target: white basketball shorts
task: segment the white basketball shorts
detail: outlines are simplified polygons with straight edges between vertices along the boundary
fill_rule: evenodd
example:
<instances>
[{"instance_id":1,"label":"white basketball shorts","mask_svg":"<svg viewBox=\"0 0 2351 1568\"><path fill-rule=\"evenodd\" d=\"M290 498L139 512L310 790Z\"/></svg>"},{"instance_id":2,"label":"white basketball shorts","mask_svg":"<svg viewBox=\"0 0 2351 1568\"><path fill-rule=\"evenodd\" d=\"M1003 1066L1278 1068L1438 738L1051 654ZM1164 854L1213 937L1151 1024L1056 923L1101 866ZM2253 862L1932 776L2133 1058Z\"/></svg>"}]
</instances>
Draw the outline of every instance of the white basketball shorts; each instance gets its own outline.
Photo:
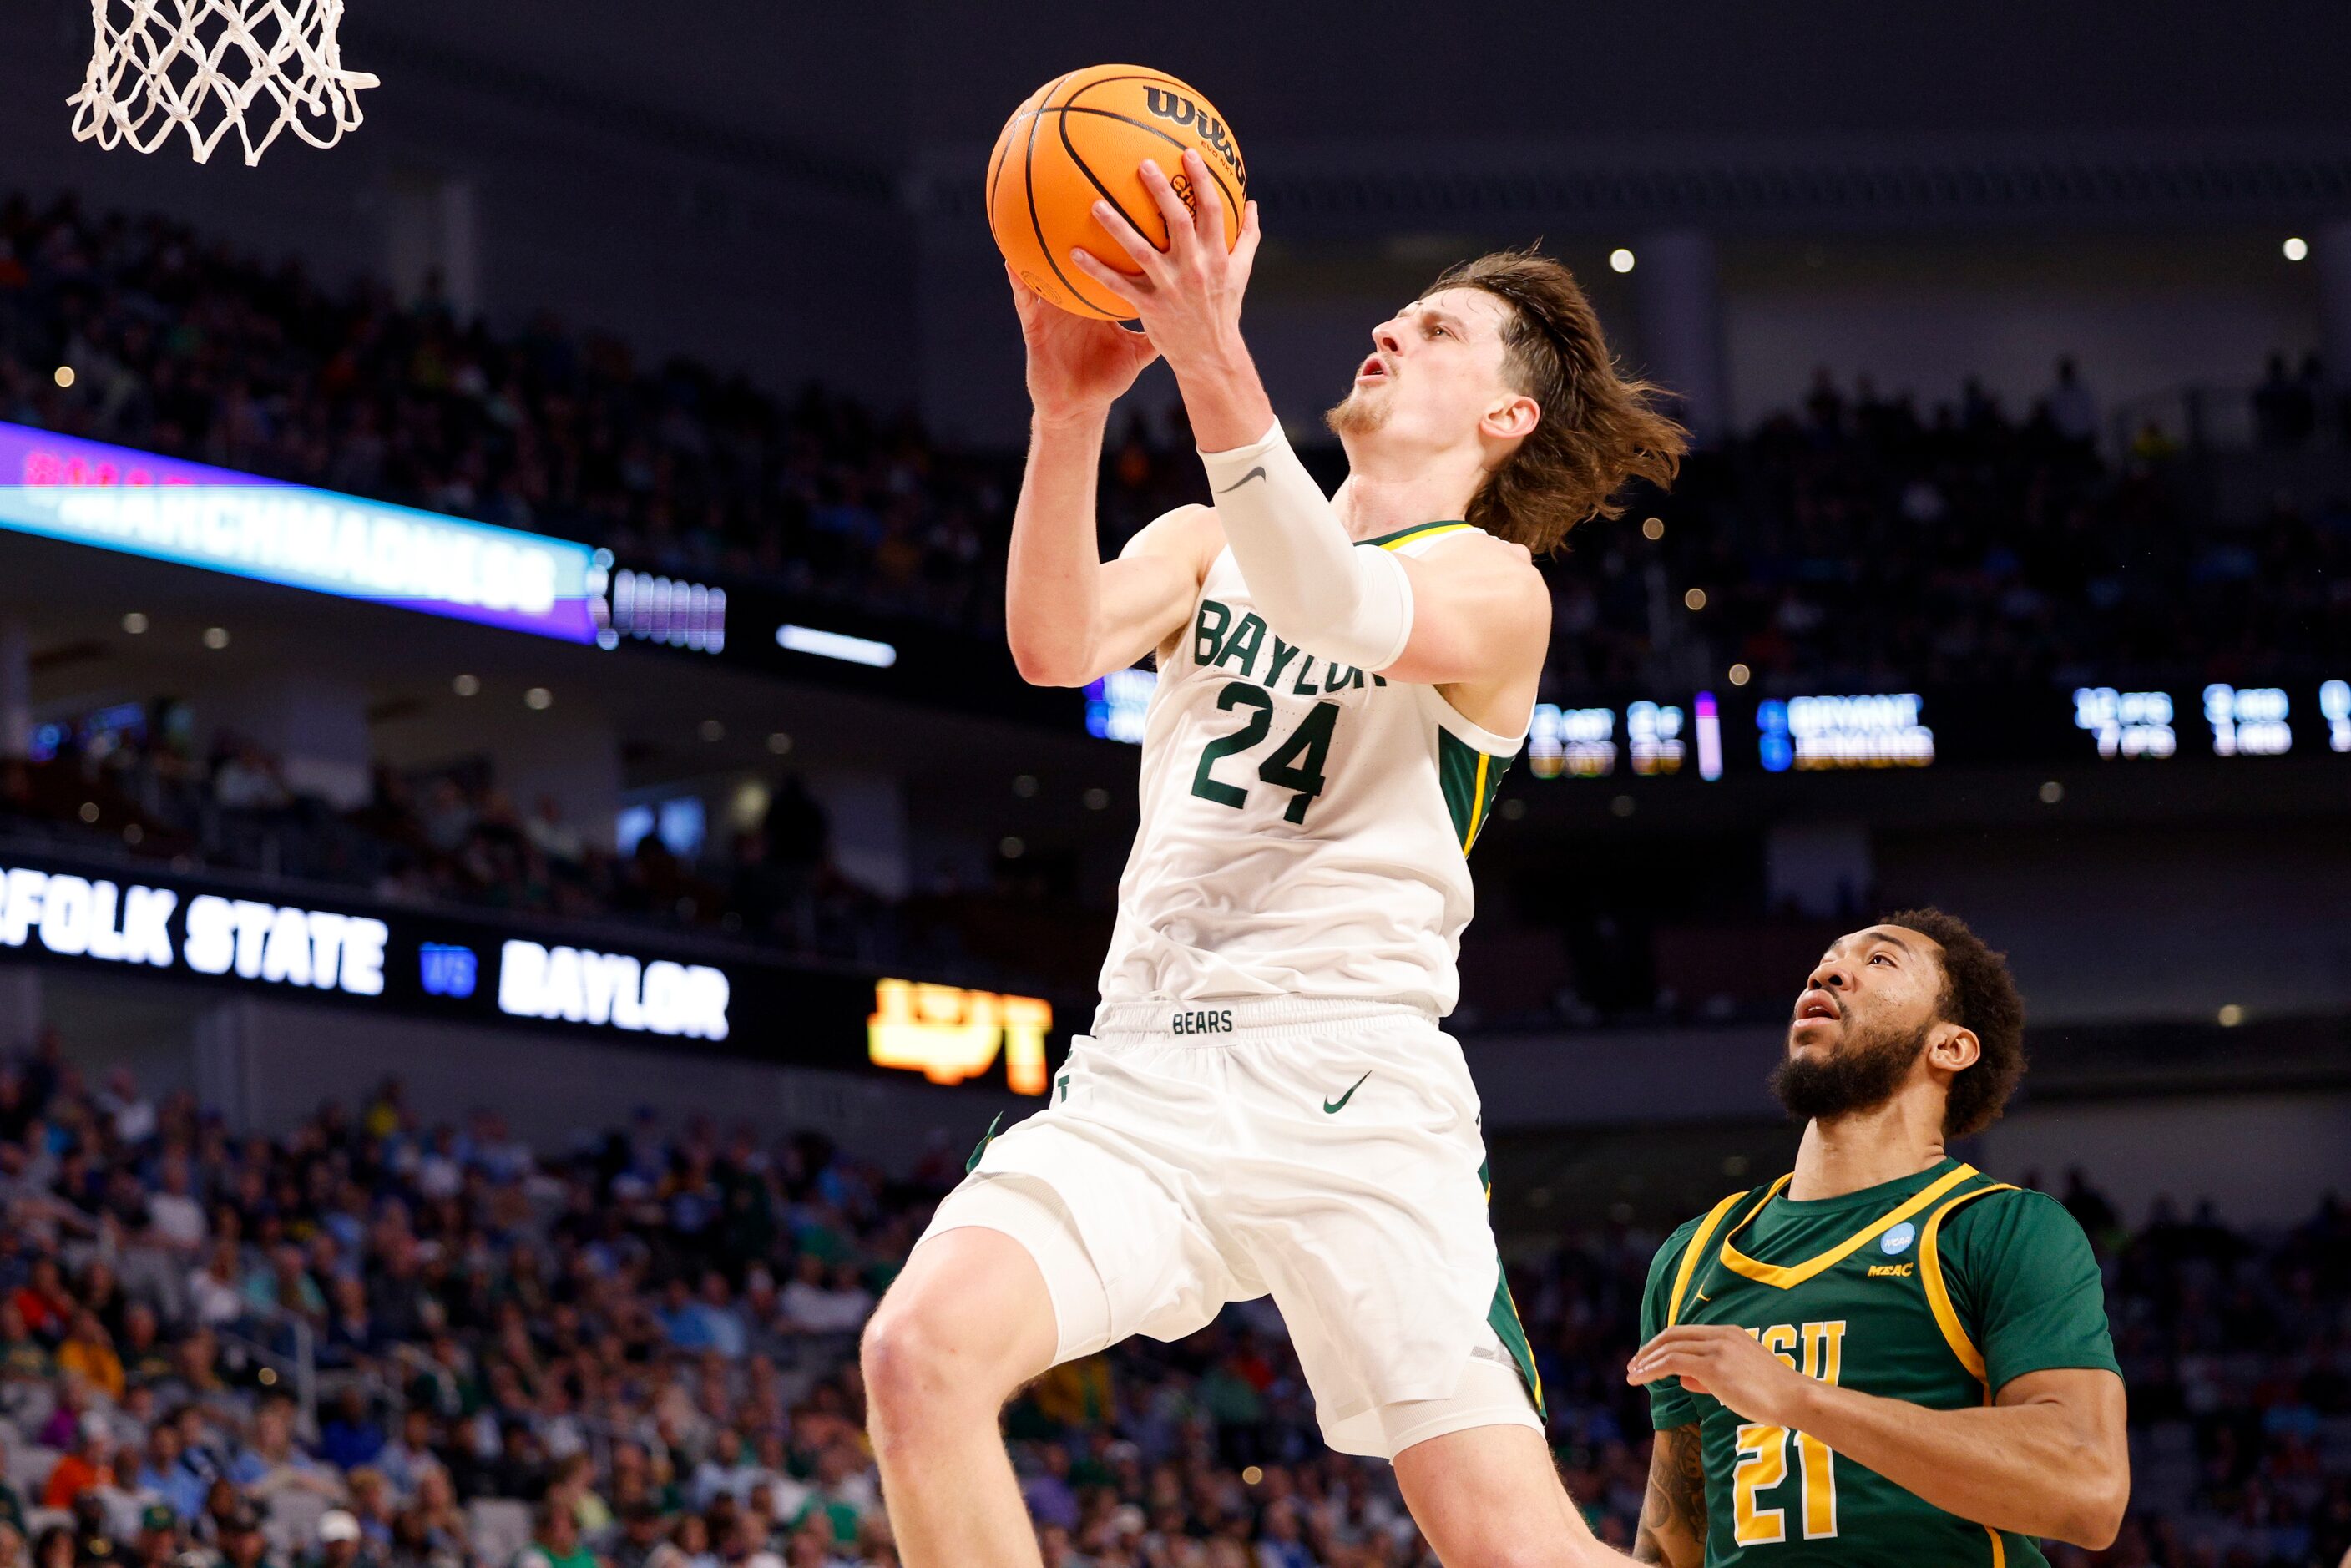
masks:
<instances>
[{"instance_id":1,"label":"white basketball shorts","mask_svg":"<svg viewBox=\"0 0 2351 1568\"><path fill-rule=\"evenodd\" d=\"M1050 1083L1047 1107L981 1145L967 1180L944 1200L924 1239L970 1225L998 1230L1023 1244L1042 1270L1058 1320L1057 1363L1093 1354L1138 1333L1173 1342L1207 1324L1226 1303L1271 1294L1288 1326L1332 1448L1384 1458L1444 1433L1495 1424L1541 1427L1539 1379L1502 1275L1488 1214L1479 1101L1458 1047L1426 1009L1391 1002L1308 998L1228 998L1174 1003L1104 1003Z\"/></svg>"}]
</instances>

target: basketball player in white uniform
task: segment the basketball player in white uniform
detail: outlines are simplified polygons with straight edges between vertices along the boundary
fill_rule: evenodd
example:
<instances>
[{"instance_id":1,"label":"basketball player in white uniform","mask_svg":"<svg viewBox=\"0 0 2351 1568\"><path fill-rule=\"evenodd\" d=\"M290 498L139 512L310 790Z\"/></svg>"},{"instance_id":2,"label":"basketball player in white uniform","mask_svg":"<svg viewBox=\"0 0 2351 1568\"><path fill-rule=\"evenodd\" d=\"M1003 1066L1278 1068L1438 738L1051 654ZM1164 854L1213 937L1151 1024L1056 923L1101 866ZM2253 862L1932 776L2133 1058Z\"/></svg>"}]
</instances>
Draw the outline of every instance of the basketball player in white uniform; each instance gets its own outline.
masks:
<instances>
[{"instance_id":1,"label":"basketball player in white uniform","mask_svg":"<svg viewBox=\"0 0 2351 1568\"><path fill-rule=\"evenodd\" d=\"M1040 1557L997 1427L1004 1400L1047 1368L1142 1333L1170 1341L1207 1324L1226 1303L1271 1293L1290 1332L1332 1448L1391 1458L1417 1523L1450 1566L1612 1561L1566 1498L1541 1435L1534 1367L1502 1278L1486 1208L1479 1102L1458 1046L1438 1026L1457 1000L1456 951L1473 903L1465 859L1527 730L1549 636L1549 593L1532 561L1635 475L1670 479L1682 434L1617 373L1582 293L1555 262L1507 254L1459 267L1373 332L1375 349L1331 421L1348 451L1351 478L1326 498L1288 447L1238 330L1242 295L1259 237L1254 204L1229 255L1215 182L1186 154L1193 214L1157 169L1144 174L1172 231L1164 255L1106 204L1096 212L1144 270L1129 278L1080 251L1068 263L1132 300L1147 337L1056 311L1015 282L1036 416L1008 562L1008 639L1027 679L1076 686L1155 653L1159 675L1142 747L1141 817L1091 1034L1077 1038L1041 1111L983 1146L869 1324L862 1356L872 1433L898 1544L909 1568L1036 1563ZM1157 518L1109 563L1099 559L1093 492L1109 407L1155 354L1176 371L1216 501Z\"/></svg>"}]
</instances>

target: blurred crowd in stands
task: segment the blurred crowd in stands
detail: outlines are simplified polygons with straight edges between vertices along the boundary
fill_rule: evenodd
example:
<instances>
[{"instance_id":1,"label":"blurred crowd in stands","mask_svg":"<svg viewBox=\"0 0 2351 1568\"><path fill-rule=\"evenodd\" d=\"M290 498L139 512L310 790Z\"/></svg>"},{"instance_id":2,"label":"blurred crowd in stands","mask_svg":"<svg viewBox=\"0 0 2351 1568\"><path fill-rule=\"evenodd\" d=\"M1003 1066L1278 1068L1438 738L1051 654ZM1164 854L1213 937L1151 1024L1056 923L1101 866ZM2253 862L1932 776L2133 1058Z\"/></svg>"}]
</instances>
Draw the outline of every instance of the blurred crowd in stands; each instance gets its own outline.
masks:
<instances>
[{"instance_id":1,"label":"blurred crowd in stands","mask_svg":"<svg viewBox=\"0 0 2351 1568\"><path fill-rule=\"evenodd\" d=\"M264 266L167 220L84 214L68 198L39 209L20 198L0 205L0 417L491 521L589 539L674 572L736 575L990 634L998 620L1018 454L946 451L907 417L883 418L816 388L781 398L729 373L685 361L643 364L623 345L542 317L516 331L460 320L433 299L403 305L379 282L329 290L292 264ZM2096 405L2070 362L2031 410L2010 410L1972 384L1954 407L1823 382L1804 407L1691 462L1670 499L1639 498L1623 520L1587 527L1552 572L1558 609L1553 692L1718 679L1736 661L1768 688L2158 674L2241 680L2342 655L2351 517L2341 496L2283 499L2252 525L2223 528L2170 471L2177 435L2148 426L2125 452L2101 452ZM1101 507L1113 545L1167 507L1206 498L1186 429L1123 416L1107 444ZM2291 373L2281 359L2254 398L2262 444L2294 447L2333 428L2335 400L2315 363Z\"/></svg>"},{"instance_id":2,"label":"blurred crowd in stands","mask_svg":"<svg viewBox=\"0 0 2351 1568\"><path fill-rule=\"evenodd\" d=\"M747 1129L653 1118L559 1148L530 1147L489 1112L451 1126L423 1122L393 1079L276 1137L228 1130L183 1092L151 1100L124 1071L90 1083L49 1038L0 1073L0 1568L891 1568L895 1560L862 1427L856 1332L962 1164L946 1147L894 1177L811 1134L768 1142ZM2135 1231L2076 1174L2064 1195L2105 1258L2117 1347L2131 1384L2137 1494L2122 1540L2096 1558L2053 1547L2060 1568L2335 1568L2351 1536L2351 1212L2333 1197L2291 1233L2253 1238L2164 1207ZM1006 1427L1049 1568L1383 1568L1429 1563L1384 1466L1327 1454L1277 1316L1259 1301L1177 1346L1142 1340L1048 1375L1008 1410ZM1604 1539L1625 1545L1646 1487L1646 1401L1621 1380L1656 1230L1624 1227L1510 1241L1513 1281L1551 1399L1551 1435L1570 1488Z\"/></svg>"},{"instance_id":3,"label":"blurred crowd in stands","mask_svg":"<svg viewBox=\"0 0 2351 1568\"><path fill-rule=\"evenodd\" d=\"M1660 507L1664 589L1705 592L1703 611L1612 631L1593 572L1566 572L1555 667L1603 680L1656 677L1681 634L1700 652L1681 673L1696 680L1743 662L1766 690L1894 689L1978 684L2241 681L2315 671L2351 650L2351 485L2333 496L2278 496L2258 520L2239 528L2216 521L2193 484L2170 472L2160 434L2143 433L2131 457L2118 463L2100 455L2094 405L2072 362L2061 361L2048 392L2020 420L1972 382L1959 402L1922 413L1909 397L1880 395L1865 376L1847 393L1823 373L1802 411L1771 419L1717 462L1697 463ZM1603 549L1598 583L1630 536L1619 529ZM1596 593L1593 612L1572 608Z\"/></svg>"}]
</instances>

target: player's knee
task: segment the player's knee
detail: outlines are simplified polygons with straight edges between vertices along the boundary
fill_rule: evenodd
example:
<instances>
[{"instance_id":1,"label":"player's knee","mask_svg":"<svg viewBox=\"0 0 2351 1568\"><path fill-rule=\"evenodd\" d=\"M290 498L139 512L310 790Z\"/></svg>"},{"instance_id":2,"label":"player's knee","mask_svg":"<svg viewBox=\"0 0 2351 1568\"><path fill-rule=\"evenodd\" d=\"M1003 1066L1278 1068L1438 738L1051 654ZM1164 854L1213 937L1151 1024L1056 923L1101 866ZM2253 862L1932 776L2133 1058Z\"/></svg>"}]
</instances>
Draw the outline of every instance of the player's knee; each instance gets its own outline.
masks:
<instances>
[{"instance_id":1,"label":"player's knee","mask_svg":"<svg viewBox=\"0 0 2351 1568\"><path fill-rule=\"evenodd\" d=\"M868 1403L878 1419L920 1399L924 1383L938 1376L939 1355L931 1332L920 1320L919 1311L902 1306L886 1297L866 1322L861 1337L860 1368Z\"/></svg>"},{"instance_id":2,"label":"player's knee","mask_svg":"<svg viewBox=\"0 0 2351 1568\"><path fill-rule=\"evenodd\" d=\"M986 1364L969 1354L947 1314L933 1309L918 1298L905 1301L887 1296L867 1322L862 1340L860 1364L869 1406L877 1426L914 1430L907 1421L933 1417L964 1401L994 1406L1008 1391L986 1386L989 1380Z\"/></svg>"}]
</instances>

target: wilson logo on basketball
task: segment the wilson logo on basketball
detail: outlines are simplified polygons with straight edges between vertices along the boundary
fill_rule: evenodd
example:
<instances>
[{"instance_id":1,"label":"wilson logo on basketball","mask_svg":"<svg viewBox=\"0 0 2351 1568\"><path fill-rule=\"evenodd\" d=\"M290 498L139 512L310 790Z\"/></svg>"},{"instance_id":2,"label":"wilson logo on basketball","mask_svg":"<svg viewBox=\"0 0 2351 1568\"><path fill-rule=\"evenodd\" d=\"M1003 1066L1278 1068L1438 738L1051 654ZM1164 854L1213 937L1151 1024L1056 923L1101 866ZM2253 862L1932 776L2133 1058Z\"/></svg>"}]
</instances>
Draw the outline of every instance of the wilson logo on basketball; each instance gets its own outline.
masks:
<instances>
[{"instance_id":1,"label":"wilson logo on basketball","mask_svg":"<svg viewBox=\"0 0 2351 1568\"><path fill-rule=\"evenodd\" d=\"M1179 127L1191 126L1200 141L1224 160L1239 184L1246 188L1247 179L1244 163L1226 126L1214 117L1200 111L1193 100L1178 92L1147 86L1144 89L1146 109L1152 114Z\"/></svg>"}]
</instances>

